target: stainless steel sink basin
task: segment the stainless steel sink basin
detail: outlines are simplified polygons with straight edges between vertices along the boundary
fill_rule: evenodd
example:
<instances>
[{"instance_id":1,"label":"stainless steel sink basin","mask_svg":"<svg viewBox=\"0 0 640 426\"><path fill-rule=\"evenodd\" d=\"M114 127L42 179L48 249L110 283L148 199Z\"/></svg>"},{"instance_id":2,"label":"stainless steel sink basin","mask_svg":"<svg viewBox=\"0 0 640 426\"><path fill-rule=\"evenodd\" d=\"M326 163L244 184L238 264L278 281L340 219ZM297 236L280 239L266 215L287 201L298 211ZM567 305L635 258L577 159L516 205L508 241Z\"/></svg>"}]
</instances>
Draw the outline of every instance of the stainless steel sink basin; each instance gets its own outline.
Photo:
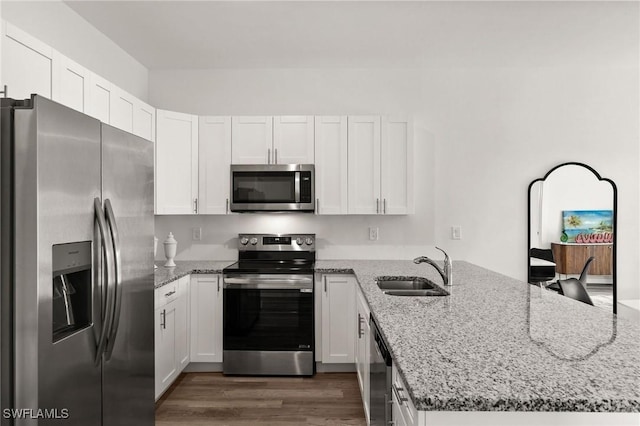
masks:
<instances>
[{"instance_id":1,"label":"stainless steel sink basin","mask_svg":"<svg viewBox=\"0 0 640 426\"><path fill-rule=\"evenodd\" d=\"M402 276L381 276L376 278L376 282L379 288L387 295L402 296L445 296L450 294L448 292L428 279L422 277Z\"/></svg>"}]
</instances>

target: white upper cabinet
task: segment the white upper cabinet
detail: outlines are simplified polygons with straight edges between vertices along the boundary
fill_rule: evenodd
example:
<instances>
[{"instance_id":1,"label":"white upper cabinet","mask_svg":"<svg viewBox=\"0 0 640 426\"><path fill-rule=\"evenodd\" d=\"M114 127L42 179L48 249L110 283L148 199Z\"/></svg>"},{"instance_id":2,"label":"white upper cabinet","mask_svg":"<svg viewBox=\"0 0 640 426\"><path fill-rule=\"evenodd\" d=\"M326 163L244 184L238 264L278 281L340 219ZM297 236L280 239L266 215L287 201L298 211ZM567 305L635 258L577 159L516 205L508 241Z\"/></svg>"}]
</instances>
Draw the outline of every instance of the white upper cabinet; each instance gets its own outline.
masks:
<instances>
[{"instance_id":1,"label":"white upper cabinet","mask_svg":"<svg viewBox=\"0 0 640 426\"><path fill-rule=\"evenodd\" d=\"M273 159L274 154L272 148L273 143L272 122L272 116L243 116L243 117L232 117L232 164L271 164Z\"/></svg>"},{"instance_id":2,"label":"white upper cabinet","mask_svg":"<svg viewBox=\"0 0 640 426\"><path fill-rule=\"evenodd\" d=\"M316 116L315 121L315 170L316 212L320 214L348 214L348 155L347 132L347 116Z\"/></svg>"},{"instance_id":3,"label":"white upper cabinet","mask_svg":"<svg viewBox=\"0 0 640 426\"><path fill-rule=\"evenodd\" d=\"M109 124L122 130L133 133L134 129L134 112L137 99L123 90L116 86L112 86L112 90L110 104L110 120Z\"/></svg>"},{"instance_id":4,"label":"white upper cabinet","mask_svg":"<svg viewBox=\"0 0 640 426\"><path fill-rule=\"evenodd\" d=\"M273 118L273 153L272 164L314 164L314 116L277 116Z\"/></svg>"},{"instance_id":5,"label":"white upper cabinet","mask_svg":"<svg viewBox=\"0 0 640 426\"><path fill-rule=\"evenodd\" d=\"M348 116L348 185L349 191L348 214L378 214L380 210L380 147L381 133L379 116Z\"/></svg>"},{"instance_id":6,"label":"white upper cabinet","mask_svg":"<svg viewBox=\"0 0 640 426\"><path fill-rule=\"evenodd\" d=\"M196 214L198 210L198 116L162 110L156 110L157 120L156 149L156 214Z\"/></svg>"},{"instance_id":7,"label":"white upper cabinet","mask_svg":"<svg viewBox=\"0 0 640 426\"><path fill-rule=\"evenodd\" d=\"M348 173L349 189L349 214L408 214L413 212L413 129L411 121L405 117L367 117L349 117L348 133L349 157Z\"/></svg>"},{"instance_id":8,"label":"white upper cabinet","mask_svg":"<svg viewBox=\"0 0 640 426\"><path fill-rule=\"evenodd\" d=\"M34 93L52 99L52 93L53 49L49 46L10 24L5 22L3 27L2 54L2 84L7 86L7 96L16 99L27 99Z\"/></svg>"},{"instance_id":9,"label":"white upper cabinet","mask_svg":"<svg viewBox=\"0 0 640 426\"><path fill-rule=\"evenodd\" d=\"M156 125L156 109L149 105L137 99L134 105L133 128L133 133L140 137L144 138L151 141L155 141Z\"/></svg>"},{"instance_id":10,"label":"white upper cabinet","mask_svg":"<svg viewBox=\"0 0 640 426\"><path fill-rule=\"evenodd\" d=\"M90 81L89 104L86 112L90 115L104 123L111 124L111 117L112 109L111 104L114 90L112 83L93 73L92 73Z\"/></svg>"},{"instance_id":11,"label":"white upper cabinet","mask_svg":"<svg viewBox=\"0 0 640 426\"><path fill-rule=\"evenodd\" d=\"M406 214L413 213L413 128L411 120L405 117L382 117L381 170L381 188L382 214Z\"/></svg>"},{"instance_id":12,"label":"white upper cabinet","mask_svg":"<svg viewBox=\"0 0 640 426\"><path fill-rule=\"evenodd\" d=\"M227 214L229 209L230 169L232 148L231 143L231 116L209 116L207 117L199 117L199 190L200 214Z\"/></svg>"},{"instance_id":13,"label":"white upper cabinet","mask_svg":"<svg viewBox=\"0 0 640 426\"><path fill-rule=\"evenodd\" d=\"M90 101L89 96L91 82L91 72L55 50L53 52L53 66L52 99L55 101L81 112L87 113Z\"/></svg>"}]
</instances>

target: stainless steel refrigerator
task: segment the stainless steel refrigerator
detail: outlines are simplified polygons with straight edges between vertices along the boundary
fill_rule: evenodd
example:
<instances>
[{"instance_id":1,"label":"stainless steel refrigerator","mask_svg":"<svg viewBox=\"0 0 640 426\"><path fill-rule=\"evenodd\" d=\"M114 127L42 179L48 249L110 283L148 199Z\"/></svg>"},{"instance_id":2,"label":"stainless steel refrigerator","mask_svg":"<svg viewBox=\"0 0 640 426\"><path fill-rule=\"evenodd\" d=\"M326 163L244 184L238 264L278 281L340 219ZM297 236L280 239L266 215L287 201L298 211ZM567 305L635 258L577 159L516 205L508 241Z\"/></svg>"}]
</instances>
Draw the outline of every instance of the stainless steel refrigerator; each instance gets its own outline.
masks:
<instances>
[{"instance_id":1,"label":"stainless steel refrigerator","mask_svg":"<svg viewBox=\"0 0 640 426\"><path fill-rule=\"evenodd\" d=\"M0 296L0 413L1 425L150 425L154 424L153 251L153 146L151 142L104 124L95 119L34 94L29 100L2 99L0 182L1 197Z\"/></svg>"}]
</instances>

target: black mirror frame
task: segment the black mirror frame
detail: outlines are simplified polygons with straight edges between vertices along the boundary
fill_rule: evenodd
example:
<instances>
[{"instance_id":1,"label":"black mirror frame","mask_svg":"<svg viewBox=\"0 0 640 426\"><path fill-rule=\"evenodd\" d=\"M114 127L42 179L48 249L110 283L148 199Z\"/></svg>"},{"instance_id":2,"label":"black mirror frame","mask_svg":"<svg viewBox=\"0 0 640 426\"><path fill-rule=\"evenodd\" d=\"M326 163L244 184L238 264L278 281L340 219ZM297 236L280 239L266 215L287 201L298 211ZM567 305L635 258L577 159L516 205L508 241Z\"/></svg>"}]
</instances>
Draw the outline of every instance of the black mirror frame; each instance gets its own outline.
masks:
<instances>
[{"instance_id":1,"label":"black mirror frame","mask_svg":"<svg viewBox=\"0 0 640 426\"><path fill-rule=\"evenodd\" d=\"M614 181L608 178L604 178L592 167L583 163L577 162L565 162L552 168L541 178L534 179L528 186L527 197L527 217L528 221L527 226L527 265L529 264L529 251L531 247L531 189L536 182L544 182L550 174L561 167L571 165L580 166L592 172L598 180L607 182L612 186L613 194L613 226L612 257L613 302L613 313L617 314L617 236L618 232L617 223L617 187ZM527 266L527 283L531 281L530 271L530 267Z\"/></svg>"}]
</instances>

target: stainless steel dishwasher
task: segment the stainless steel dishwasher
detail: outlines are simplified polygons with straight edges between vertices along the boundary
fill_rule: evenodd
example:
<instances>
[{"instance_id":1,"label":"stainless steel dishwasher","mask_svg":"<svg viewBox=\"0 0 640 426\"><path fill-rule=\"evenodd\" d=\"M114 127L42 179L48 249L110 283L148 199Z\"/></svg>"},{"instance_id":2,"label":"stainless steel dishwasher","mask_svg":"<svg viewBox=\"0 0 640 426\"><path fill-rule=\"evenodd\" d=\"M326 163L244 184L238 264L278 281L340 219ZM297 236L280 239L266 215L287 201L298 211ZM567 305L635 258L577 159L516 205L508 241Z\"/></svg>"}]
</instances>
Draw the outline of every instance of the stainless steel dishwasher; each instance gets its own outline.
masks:
<instances>
[{"instance_id":1,"label":"stainless steel dishwasher","mask_svg":"<svg viewBox=\"0 0 640 426\"><path fill-rule=\"evenodd\" d=\"M392 400L391 396L392 382L392 358L390 353L374 318L370 315L370 344L371 348L370 367L370 426L387 426L392 424L392 411L391 406Z\"/></svg>"}]
</instances>

